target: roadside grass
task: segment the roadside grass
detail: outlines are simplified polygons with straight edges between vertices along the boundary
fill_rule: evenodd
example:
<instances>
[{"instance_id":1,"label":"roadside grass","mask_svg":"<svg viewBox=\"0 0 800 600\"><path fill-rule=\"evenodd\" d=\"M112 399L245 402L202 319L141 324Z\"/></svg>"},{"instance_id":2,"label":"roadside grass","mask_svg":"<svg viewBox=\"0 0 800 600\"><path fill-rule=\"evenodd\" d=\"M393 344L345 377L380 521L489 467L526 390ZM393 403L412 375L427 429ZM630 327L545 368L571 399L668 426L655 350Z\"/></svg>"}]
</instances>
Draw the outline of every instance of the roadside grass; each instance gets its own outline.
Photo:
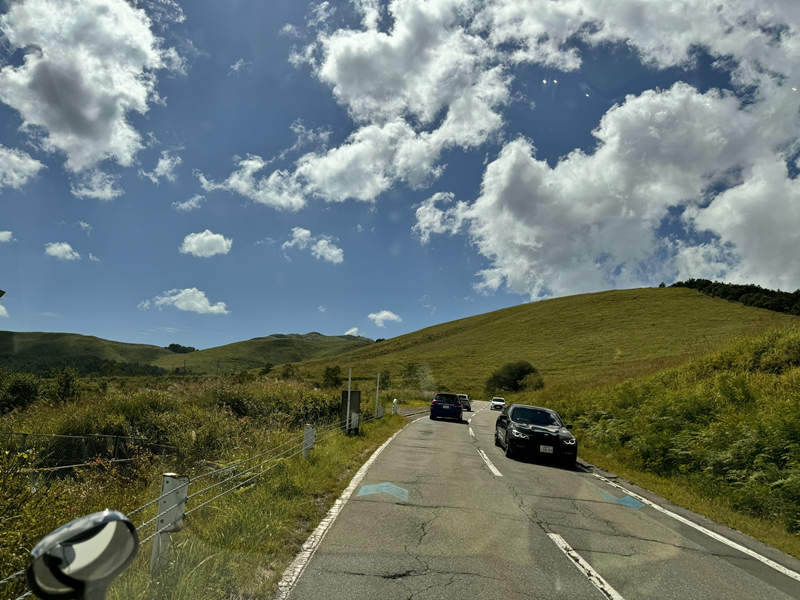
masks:
<instances>
[{"instance_id":1,"label":"roadside grass","mask_svg":"<svg viewBox=\"0 0 800 600\"><path fill-rule=\"evenodd\" d=\"M800 318L710 297L686 288L645 289L603 292L539 301L434 326L363 347L329 359L307 361L297 365L304 377L320 380L325 366L340 365L345 372L352 366L353 376L374 382L378 371L389 371L394 385L400 387L466 393L477 399L486 399L484 385L490 374L506 362L528 360L542 373L546 387L567 384L577 389L588 389L603 383L647 374L715 350L732 338L799 323Z\"/></svg>"},{"instance_id":2,"label":"roadside grass","mask_svg":"<svg viewBox=\"0 0 800 600\"><path fill-rule=\"evenodd\" d=\"M355 473L377 447L409 421L399 415L388 415L363 425L358 436L335 435L312 449L308 461L299 456L284 462L252 486L233 493L189 516L182 532L173 534L165 566L152 577L148 572L150 543L145 544L135 562L111 589L109 600L193 600L201 597L205 600L239 598L268 599L273 592L284 571L307 537L319 523Z\"/></svg>"},{"instance_id":3,"label":"roadside grass","mask_svg":"<svg viewBox=\"0 0 800 600\"><path fill-rule=\"evenodd\" d=\"M790 327L734 340L716 351L654 374L587 390L566 385L515 395L509 401L551 407L573 424L585 458L691 509L755 536L800 558L800 350L800 327Z\"/></svg>"}]
</instances>

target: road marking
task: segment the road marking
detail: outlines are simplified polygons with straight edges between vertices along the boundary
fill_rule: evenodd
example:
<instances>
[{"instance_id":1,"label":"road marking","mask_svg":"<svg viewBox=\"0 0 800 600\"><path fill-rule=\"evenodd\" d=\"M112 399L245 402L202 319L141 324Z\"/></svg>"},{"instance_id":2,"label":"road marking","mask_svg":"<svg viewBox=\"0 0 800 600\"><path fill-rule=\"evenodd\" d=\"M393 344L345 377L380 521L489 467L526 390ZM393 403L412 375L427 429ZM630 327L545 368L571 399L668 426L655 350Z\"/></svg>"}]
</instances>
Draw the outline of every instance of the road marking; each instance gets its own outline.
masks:
<instances>
[{"instance_id":1,"label":"road marking","mask_svg":"<svg viewBox=\"0 0 800 600\"><path fill-rule=\"evenodd\" d=\"M771 567L781 573L800 582L800 573L795 572L764 556L739 544L696 523L662 507L647 499L634 493L620 485L593 472L594 476L611 486L621 490L633 498L707 535L712 538L733 548Z\"/></svg>"},{"instance_id":2,"label":"road marking","mask_svg":"<svg viewBox=\"0 0 800 600\"><path fill-rule=\"evenodd\" d=\"M569 545L562 537L554 533L547 533L548 537L552 540L601 593L607 598L614 600L624 600L622 596L577 553Z\"/></svg>"},{"instance_id":3,"label":"road marking","mask_svg":"<svg viewBox=\"0 0 800 600\"><path fill-rule=\"evenodd\" d=\"M612 502L627 506L636 509L640 509L646 505L631 496L627 495L623 498L617 498L609 494L603 492L598 489L597 494L601 497Z\"/></svg>"},{"instance_id":4,"label":"road marking","mask_svg":"<svg viewBox=\"0 0 800 600\"><path fill-rule=\"evenodd\" d=\"M401 429L390 437L383 445L379 447L359 470L324 518L302 546L300 551L284 572L274 597L275 600L284 600L288 598L307 565L329 529L353 492L359 484L372 464L385 448L403 429Z\"/></svg>"},{"instance_id":5,"label":"road marking","mask_svg":"<svg viewBox=\"0 0 800 600\"><path fill-rule=\"evenodd\" d=\"M472 418L471 418L467 420L468 424L471 423Z\"/></svg>"},{"instance_id":6,"label":"road marking","mask_svg":"<svg viewBox=\"0 0 800 600\"><path fill-rule=\"evenodd\" d=\"M482 450L478 449L478 453L480 454L484 461L495 476L502 477L502 475L499 471L493 464Z\"/></svg>"},{"instance_id":7,"label":"road marking","mask_svg":"<svg viewBox=\"0 0 800 600\"><path fill-rule=\"evenodd\" d=\"M469 433L473 438L474 440L475 436L475 435L471 427L469 428L467 429L469 429Z\"/></svg>"},{"instance_id":8,"label":"road marking","mask_svg":"<svg viewBox=\"0 0 800 600\"><path fill-rule=\"evenodd\" d=\"M408 501L408 491L405 489L388 482L378 484L361 486L362 487L357 496L363 496L381 493L384 493L392 495L403 501Z\"/></svg>"}]
</instances>

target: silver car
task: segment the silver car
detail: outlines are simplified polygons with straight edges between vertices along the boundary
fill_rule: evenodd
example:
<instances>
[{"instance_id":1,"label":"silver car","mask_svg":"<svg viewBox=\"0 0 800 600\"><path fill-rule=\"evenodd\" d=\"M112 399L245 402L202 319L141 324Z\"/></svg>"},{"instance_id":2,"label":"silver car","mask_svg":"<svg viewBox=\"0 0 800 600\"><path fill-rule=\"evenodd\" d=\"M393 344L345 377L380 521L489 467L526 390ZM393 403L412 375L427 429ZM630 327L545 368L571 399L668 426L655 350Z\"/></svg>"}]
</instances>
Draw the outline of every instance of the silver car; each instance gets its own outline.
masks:
<instances>
[{"instance_id":1,"label":"silver car","mask_svg":"<svg viewBox=\"0 0 800 600\"><path fill-rule=\"evenodd\" d=\"M500 410L502 411L505 407L505 399L501 397L493 397L490 403L490 410Z\"/></svg>"},{"instance_id":2,"label":"silver car","mask_svg":"<svg viewBox=\"0 0 800 600\"><path fill-rule=\"evenodd\" d=\"M470 412L472 411L471 406L471 400L468 395L462 394L458 394L458 398L461 403L463 410Z\"/></svg>"}]
</instances>

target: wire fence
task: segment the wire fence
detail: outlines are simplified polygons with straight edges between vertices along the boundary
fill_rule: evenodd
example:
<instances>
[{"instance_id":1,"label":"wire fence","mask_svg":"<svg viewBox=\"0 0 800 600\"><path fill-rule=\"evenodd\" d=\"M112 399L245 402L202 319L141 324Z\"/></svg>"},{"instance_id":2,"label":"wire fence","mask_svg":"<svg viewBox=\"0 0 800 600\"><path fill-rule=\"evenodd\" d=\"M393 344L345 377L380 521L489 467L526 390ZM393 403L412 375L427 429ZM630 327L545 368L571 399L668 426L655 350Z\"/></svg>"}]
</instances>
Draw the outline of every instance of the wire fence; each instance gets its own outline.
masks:
<instances>
[{"instance_id":1,"label":"wire fence","mask_svg":"<svg viewBox=\"0 0 800 600\"><path fill-rule=\"evenodd\" d=\"M183 482L165 492L163 486L161 493L155 498L127 513L128 518L142 521L136 528L140 538L140 547L153 540L159 535L175 531L176 523L238 489L243 489L256 483L257 479L265 475L283 463L303 453L312 445L321 444L339 435L344 435L350 430L377 420L383 416L383 409L376 414L369 414L362 420L348 423L346 419L316 427L313 431L313 442L309 444L309 432L305 431L292 436L289 440L275 447L255 455L192 477L186 477ZM104 443L98 439L96 446L87 446L88 442L82 442L77 448L84 459L90 453L83 448L94 448L98 451L110 452L111 442L107 439ZM0 592L6 585L25 577L25 571L21 570L0 580ZM120 441L119 437L114 443L115 448L113 456L122 456ZM163 516L176 509L180 510L177 518L164 520ZM19 439L20 447L30 446L32 438ZM82 436L81 440L93 438L114 438L118 436ZM22 600L30 596L32 592L28 591L13 600ZM167 506L161 506L160 501L171 498L172 503ZM405 415L409 417L428 412L421 410ZM125 438L127 444L129 440L138 442L145 438ZM36 436L34 437L67 438L71 436ZM33 434L14 434L10 436L32 436ZM9 437L5 443L17 441Z\"/></svg>"},{"instance_id":2,"label":"wire fence","mask_svg":"<svg viewBox=\"0 0 800 600\"><path fill-rule=\"evenodd\" d=\"M31 470L46 471L56 471L84 466L98 459L113 461L130 461L138 454L144 452L156 455L171 454L175 451L175 447L150 443L145 437L138 437L107 435L97 435L75 436L27 433L19 432L0 432L0 448L7 451L27 454Z\"/></svg>"}]
</instances>

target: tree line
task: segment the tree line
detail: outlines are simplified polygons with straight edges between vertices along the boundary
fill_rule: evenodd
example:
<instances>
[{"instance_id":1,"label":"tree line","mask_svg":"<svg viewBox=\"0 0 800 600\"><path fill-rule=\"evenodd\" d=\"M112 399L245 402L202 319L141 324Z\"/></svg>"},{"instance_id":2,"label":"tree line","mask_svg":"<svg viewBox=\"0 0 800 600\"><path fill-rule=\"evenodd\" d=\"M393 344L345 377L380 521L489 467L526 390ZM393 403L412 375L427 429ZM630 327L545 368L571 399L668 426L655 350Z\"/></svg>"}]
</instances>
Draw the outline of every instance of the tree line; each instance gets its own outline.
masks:
<instances>
[{"instance_id":1,"label":"tree line","mask_svg":"<svg viewBox=\"0 0 800 600\"><path fill-rule=\"evenodd\" d=\"M712 281L705 279L690 279L685 282L681 281L674 283L669 287L683 287L693 289L707 295L732 301L740 302L746 306L761 308L783 313L800 316L800 289L790 292L769 289L753 284L736 284Z\"/></svg>"}]
</instances>

